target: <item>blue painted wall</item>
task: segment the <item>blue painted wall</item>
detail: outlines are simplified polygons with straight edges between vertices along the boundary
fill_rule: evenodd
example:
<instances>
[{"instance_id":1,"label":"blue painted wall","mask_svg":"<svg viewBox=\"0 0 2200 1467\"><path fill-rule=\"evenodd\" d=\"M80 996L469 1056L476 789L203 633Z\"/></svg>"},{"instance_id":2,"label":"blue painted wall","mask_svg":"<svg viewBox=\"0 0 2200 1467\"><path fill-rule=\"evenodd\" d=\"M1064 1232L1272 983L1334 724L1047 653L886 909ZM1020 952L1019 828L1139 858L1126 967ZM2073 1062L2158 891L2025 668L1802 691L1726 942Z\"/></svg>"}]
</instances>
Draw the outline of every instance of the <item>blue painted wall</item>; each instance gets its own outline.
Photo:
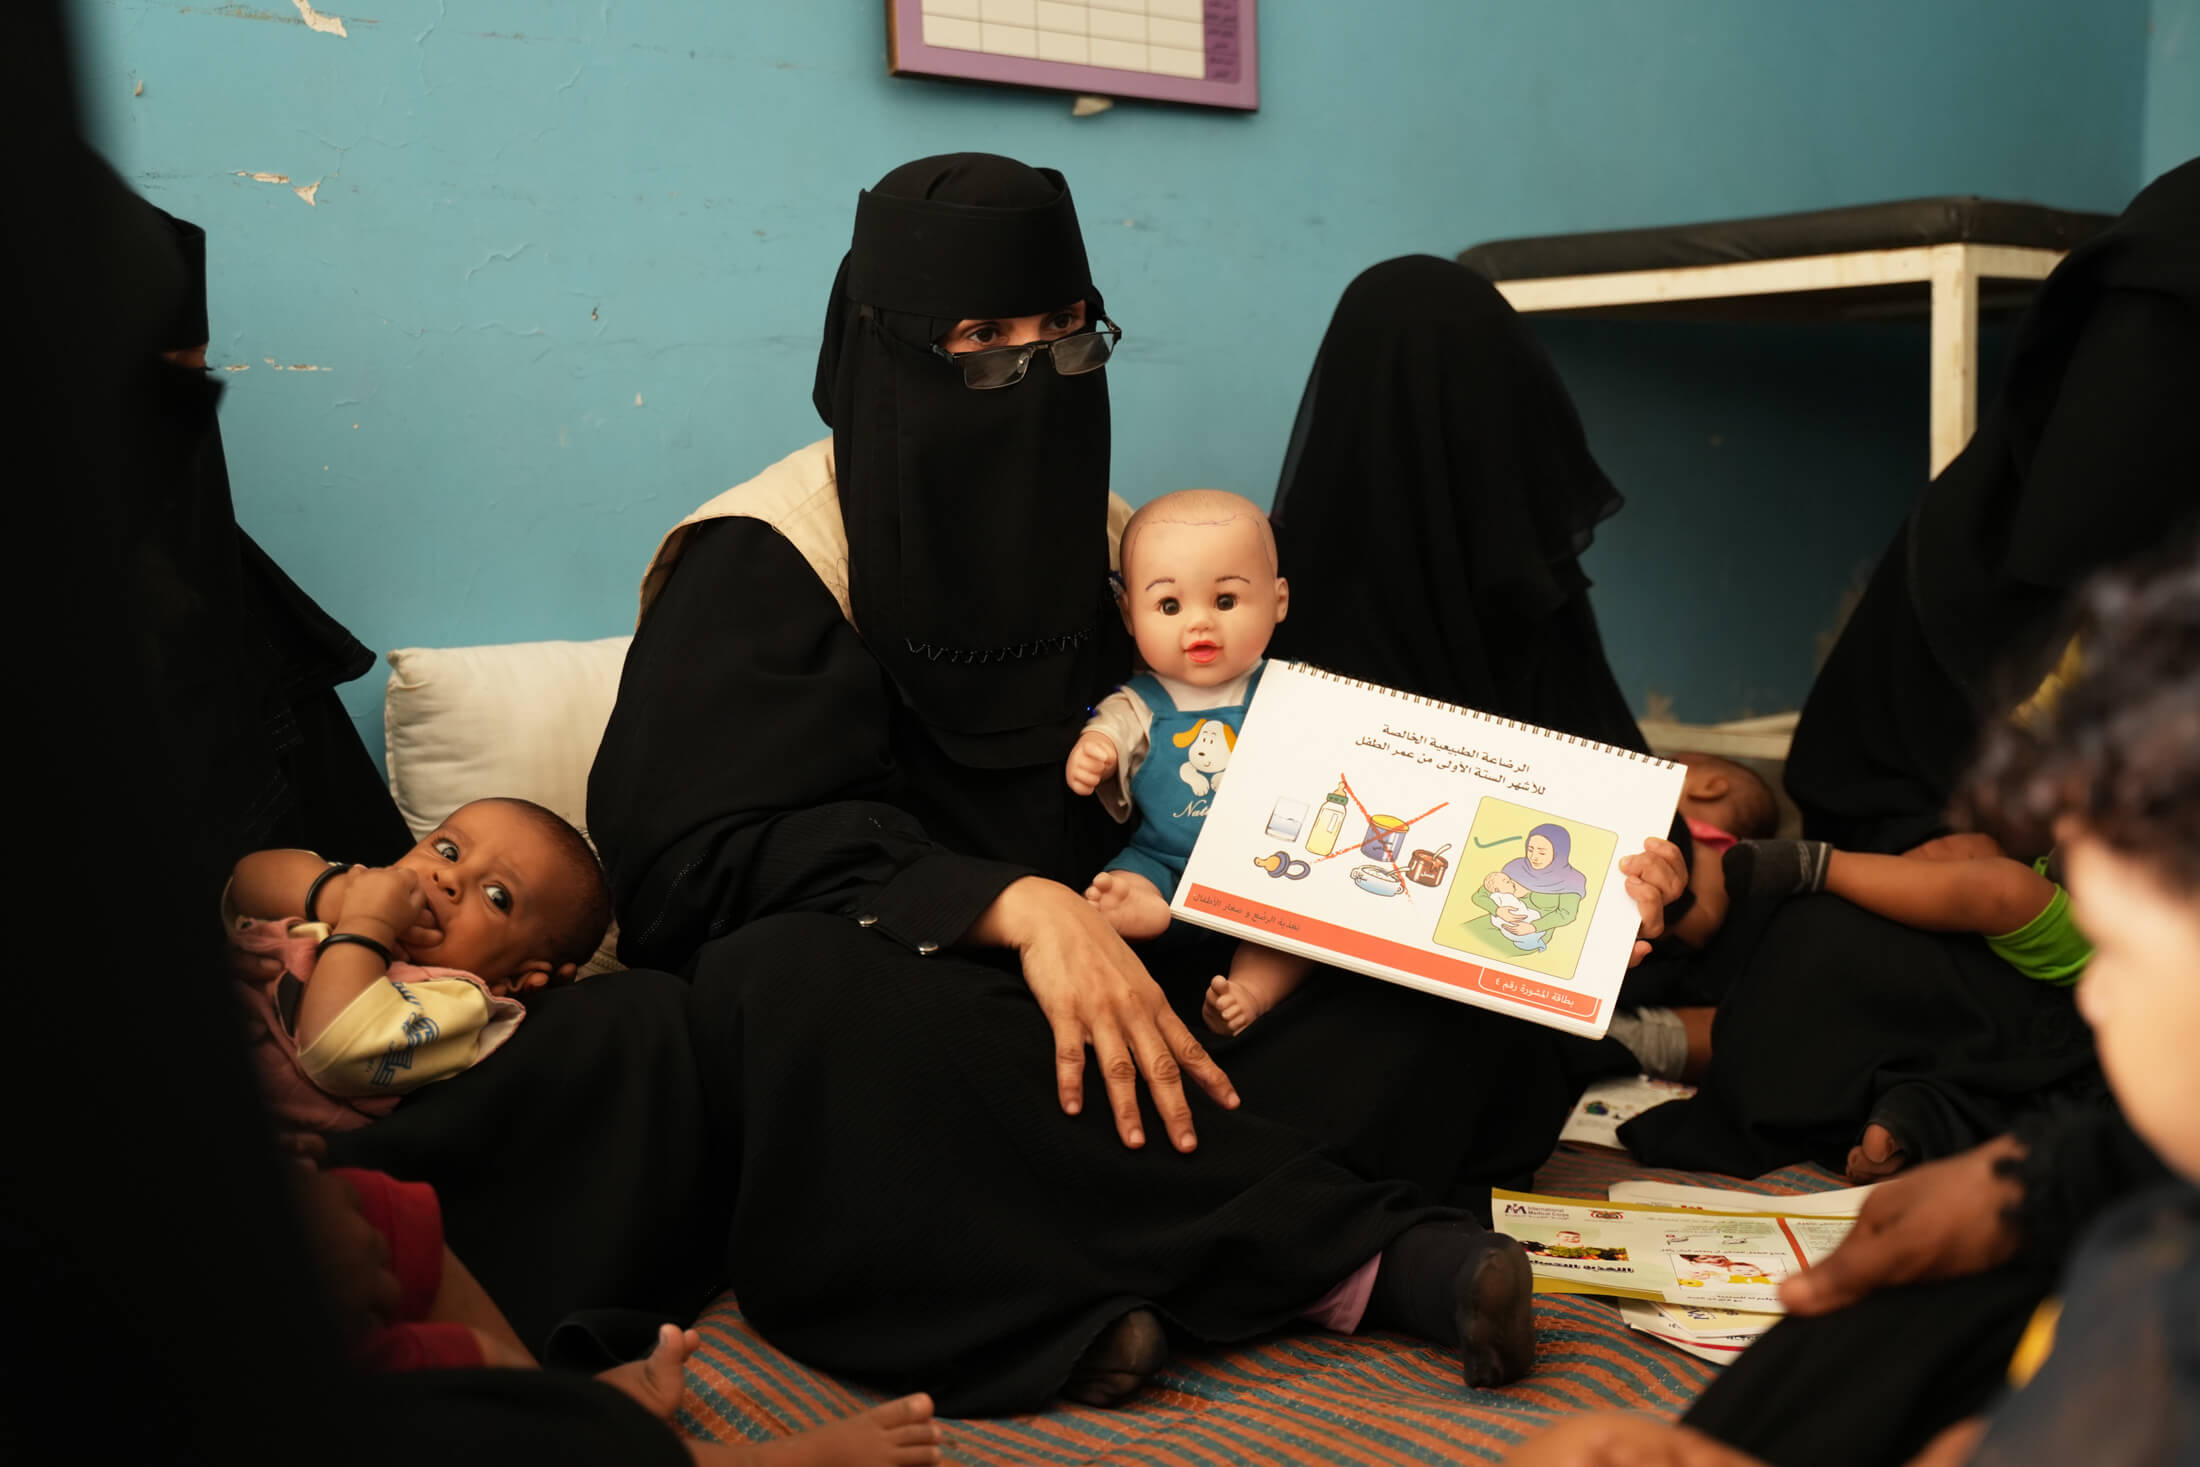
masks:
<instances>
[{"instance_id":1,"label":"blue painted wall","mask_svg":"<svg viewBox=\"0 0 2200 1467\"><path fill-rule=\"evenodd\" d=\"M1943 192L1976 192L2114 210L2139 183L2149 0L1871 0L1773 7L1751 0L1373 0L1267 4L1261 46L1264 111L1248 116L1130 104L1080 120L1061 96L887 78L879 0L334 0L348 36L308 28L292 0L81 0L94 125L125 178L210 232L214 362L230 370L223 419L242 517L298 578L376 647L603 635L630 625L634 580L661 530L697 502L821 432L807 399L817 328L857 188L908 156L963 147L1004 151L1065 169L1080 197L1096 272L1129 336L1114 378L1117 488L1134 500L1192 483L1270 494L1305 372L1336 294L1364 264L1408 250L1448 253L1485 237L1720 217ZM1793 705L1844 587L1884 541L1923 474L1923 335L1895 328L1811 335L1554 322L1544 328L1630 510L1606 526L1591 562L1616 669L1637 702L1659 690L1695 719ZM378 748L378 676L349 691Z\"/></svg>"},{"instance_id":2,"label":"blue painted wall","mask_svg":"<svg viewBox=\"0 0 2200 1467\"><path fill-rule=\"evenodd\" d=\"M2145 99L2141 147L2141 176L2149 179L2200 154L2200 0L2151 0Z\"/></svg>"}]
</instances>

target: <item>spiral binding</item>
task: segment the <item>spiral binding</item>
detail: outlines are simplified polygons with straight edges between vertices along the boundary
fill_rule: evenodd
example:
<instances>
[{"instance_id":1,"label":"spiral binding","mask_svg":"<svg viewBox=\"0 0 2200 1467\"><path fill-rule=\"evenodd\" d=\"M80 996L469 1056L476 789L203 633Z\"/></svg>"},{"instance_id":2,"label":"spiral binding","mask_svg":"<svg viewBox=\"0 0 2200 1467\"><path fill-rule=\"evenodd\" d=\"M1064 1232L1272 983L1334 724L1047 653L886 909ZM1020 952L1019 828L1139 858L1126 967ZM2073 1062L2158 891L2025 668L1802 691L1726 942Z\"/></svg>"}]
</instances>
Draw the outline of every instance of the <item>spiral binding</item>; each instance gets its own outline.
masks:
<instances>
[{"instance_id":1,"label":"spiral binding","mask_svg":"<svg viewBox=\"0 0 2200 1467\"><path fill-rule=\"evenodd\" d=\"M1456 714L1625 759L1670 770L1680 767L1673 761L1450 703L1364 680L1351 678L1302 661L1286 664L1292 671L1359 689L1379 693L1424 707Z\"/></svg>"}]
</instances>

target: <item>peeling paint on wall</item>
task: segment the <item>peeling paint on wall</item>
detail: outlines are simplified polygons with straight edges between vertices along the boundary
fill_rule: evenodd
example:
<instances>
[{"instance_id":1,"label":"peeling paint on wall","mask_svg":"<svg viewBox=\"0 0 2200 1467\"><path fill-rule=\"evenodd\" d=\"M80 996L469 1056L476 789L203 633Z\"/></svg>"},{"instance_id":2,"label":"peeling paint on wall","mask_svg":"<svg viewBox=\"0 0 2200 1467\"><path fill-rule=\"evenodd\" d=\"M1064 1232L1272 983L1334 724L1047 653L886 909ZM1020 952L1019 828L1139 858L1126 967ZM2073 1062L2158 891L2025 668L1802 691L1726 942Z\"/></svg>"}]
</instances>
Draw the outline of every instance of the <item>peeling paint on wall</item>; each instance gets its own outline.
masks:
<instances>
[{"instance_id":1,"label":"peeling paint on wall","mask_svg":"<svg viewBox=\"0 0 2200 1467\"><path fill-rule=\"evenodd\" d=\"M310 7L300 6L300 15L285 15L230 0L230 2L208 7L180 6L178 14L200 13L225 18L269 22L292 26L313 24L303 16L309 12L318 23L314 29L328 29L333 25L333 33L349 38L345 25L377 26L380 22L372 19L332 17L311 11Z\"/></svg>"},{"instance_id":2,"label":"peeling paint on wall","mask_svg":"<svg viewBox=\"0 0 2200 1467\"><path fill-rule=\"evenodd\" d=\"M291 180L289 175L280 173L237 171L235 176L247 178L264 183L277 184L289 184Z\"/></svg>"},{"instance_id":3,"label":"peeling paint on wall","mask_svg":"<svg viewBox=\"0 0 2200 1467\"><path fill-rule=\"evenodd\" d=\"M333 370L316 364L292 364L287 367L271 357L263 357L263 362L275 371L310 372L320 372Z\"/></svg>"},{"instance_id":4,"label":"peeling paint on wall","mask_svg":"<svg viewBox=\"0 0 2200 1467\"><path fill-rule=\"evenodd\" d=\"M343 18L317 11L307 0L292 0L302 22L309 28L317 32L349 38Z\"/></svg>"},{"instance_id":5,"label":"peeling paint on wall","mask_svg":"<svg viewBox=\"0 0 2200 1467\"><path fill-rule=\"evenodd\" d=\"M311 184L304 186L294 187L293 192L311 207L316 207L316 196L321 180L317 179Z\"/></svg>"},{"instance_id":6,"label":"peeling paint on wall","mask_svg":"<svg viewBox=\"0 0 2200 1467\"><path fill-rule=\"evenodd\" d=\"M463 278L470 281L477 273L495 262L510 262L530 247L531 241L521 243L508 250L489 252L477 263L466 270Z\"/></svg>"}]
</instances>

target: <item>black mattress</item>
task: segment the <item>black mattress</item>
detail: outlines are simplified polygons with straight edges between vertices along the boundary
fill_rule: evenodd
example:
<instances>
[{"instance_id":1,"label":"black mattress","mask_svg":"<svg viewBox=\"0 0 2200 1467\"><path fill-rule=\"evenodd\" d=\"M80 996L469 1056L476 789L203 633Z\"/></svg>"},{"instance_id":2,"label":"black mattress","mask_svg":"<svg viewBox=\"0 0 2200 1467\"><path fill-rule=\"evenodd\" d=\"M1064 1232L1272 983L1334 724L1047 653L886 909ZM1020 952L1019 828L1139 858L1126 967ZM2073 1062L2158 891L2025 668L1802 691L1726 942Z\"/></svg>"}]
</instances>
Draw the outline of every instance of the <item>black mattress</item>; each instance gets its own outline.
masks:
<instances>
[{"instance_id":1,"label":"black mattress","mask_svg":"<svg viewBox=\"0 0 2200 1467\"><path fill-rule=\"evenodd\" d=\"M1965 196L1949 196L1685 225L1507 239L1479 244L1459 254L1460 262L1495 281L1694 267L1803 256L1960 243L2067 250L2104 228L2114 216Z\"/></svg>"}]
</instances>

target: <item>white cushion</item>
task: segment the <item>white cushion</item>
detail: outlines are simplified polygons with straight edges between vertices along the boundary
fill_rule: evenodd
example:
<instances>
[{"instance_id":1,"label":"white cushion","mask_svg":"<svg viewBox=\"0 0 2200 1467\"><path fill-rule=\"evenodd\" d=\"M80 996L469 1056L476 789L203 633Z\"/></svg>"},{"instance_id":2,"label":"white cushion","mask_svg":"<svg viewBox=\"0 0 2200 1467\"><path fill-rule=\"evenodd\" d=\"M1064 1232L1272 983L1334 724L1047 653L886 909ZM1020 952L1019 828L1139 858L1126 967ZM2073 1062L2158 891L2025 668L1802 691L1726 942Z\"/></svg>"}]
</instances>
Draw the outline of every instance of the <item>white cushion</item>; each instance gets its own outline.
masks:
<instances>
[{"instance_id":1,"label":"white cushion","mask_svg":"<svg viewBox=\"0 0 2200 1467\"><path fill-rule=\"evenodd\" d=\"M407 648L391 651L384 709L387 770L396 804L417 839L468 801L495 796L519 797L544 805L586 833L586 781L616 698L621 669L631 637L621 636L586 642L543 642L455 648ZM583 975L614 968L615 926Z\"/></svg>"}]
</instances>

